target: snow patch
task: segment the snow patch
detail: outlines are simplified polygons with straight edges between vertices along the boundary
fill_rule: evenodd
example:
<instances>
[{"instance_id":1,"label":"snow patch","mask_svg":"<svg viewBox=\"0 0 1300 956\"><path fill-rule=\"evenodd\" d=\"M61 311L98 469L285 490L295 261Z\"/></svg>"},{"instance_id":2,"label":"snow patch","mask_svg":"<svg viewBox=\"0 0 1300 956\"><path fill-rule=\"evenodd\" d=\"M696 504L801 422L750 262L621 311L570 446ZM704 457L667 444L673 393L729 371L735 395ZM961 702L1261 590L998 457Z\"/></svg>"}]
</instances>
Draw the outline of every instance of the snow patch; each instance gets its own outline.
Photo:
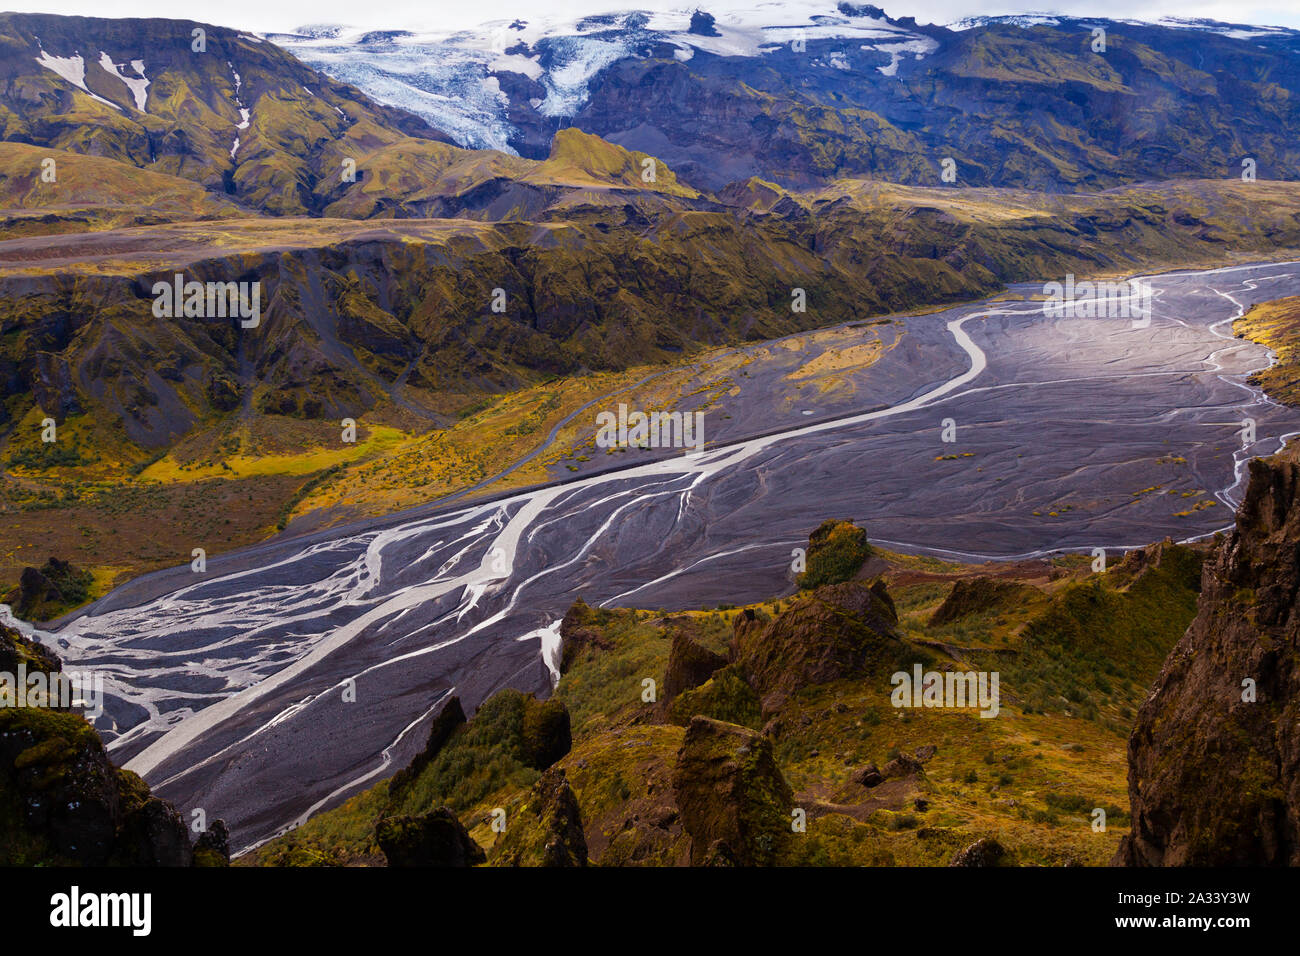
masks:
<instances>
[{"instance_id":1,"label":"snow patch","mask_svg":"<svg viewBox=\"0 0 1300 956\"><path fill-rule=\"evenodd\" d=\"M515 55L503 55L495 59L487 67L492 73L505 72L510 72L522 74L533 80L539 79L545 72L537 59L515 54Z\"/></svg>"},{"instance_id":2,"label":"snow patch","mask_svg":"<svg viewBox=\"0 0 1300 956\"><path fill-rule=\"evenodd\" d=\"M911 53L918 61L938 48L938 43L930 38L919 39L898 43L874 45L874 47L864 46L863 49L871 49L891 55L891 63L877 68L885 76L895 76L900 62L904 54Z\"/></svg>"},{"instance_id":3,"label":"snow patch","mask_svg":"<svg viewBox=\"0 0 1300 956\"><path fill-rule=\"evenodd\" d=\"M147 100L147 88L151 83L144 74L144 61L137 59L131 61L130 66L136 73L137 77L130 77L123 74L119 65L115 64L107 52L101 51L99 62L100 66L111 75L122 81L131 91L138 111L145 112Z\"/></svg>"},{"instance_id":4,"label":"snow patch","mask_svg":"<svg viewBox=\"0 0 1300 956\"><path fill-rule=\"evenodd\" d=\"M1020 15L992 16L976 16L964 18L948 25L948 29L955 31L964 31L993 24L1004 24L1027 28L1038 26L1060 26L1061 20L1056 17L1048 14L1031 14Z\"/></svg>"},{"instance_id":5,"label":"snow patch","mask_svg":"<svg viewBox=\"0 0 1300 956\"><path fill-rule=\"evenodd\" d=\"M1268 36L1277 36L1296 32L1286 28L1266 26L1252 26L1237 24L1232 24L1201 18L1162 17L1157 21L1157 25L1171 28L1200 30L1217 34L1234 39L1255 39ZM1140 21L1126 21L1126 23L1140 23Z\"/></svg>"},{"instance_id":6,"label":"snow patch","mask_svg":"<svg viewBox=\"0 0 1300 956\"><path fill-rule=\"evenodd\" d=\"M243 106L240 94L242 86L242 80L239 74L234 68L231 62L227 61L231 72L234 85L235 98L235 105L242 119L236 126L236 130L245 130L249 127L251 120L251 110ZM241 144L241 139L237 132L234 137L230 152L230 159L234 160Z\"/></svg>"},{"instance_id":7,"label":"snow patch","mask_svg":"<svg viewBox=\"0 0 1300 956\"><path fill-rule=\"evenodd\" d=\"M79 53L69 57L55 57L42 49L40 56L35 58L40 65L52 71L85 93L93 99L120 111L122 110L118 105L90 91L85 84L85 61Z\"/></svg>"}]
</instances>

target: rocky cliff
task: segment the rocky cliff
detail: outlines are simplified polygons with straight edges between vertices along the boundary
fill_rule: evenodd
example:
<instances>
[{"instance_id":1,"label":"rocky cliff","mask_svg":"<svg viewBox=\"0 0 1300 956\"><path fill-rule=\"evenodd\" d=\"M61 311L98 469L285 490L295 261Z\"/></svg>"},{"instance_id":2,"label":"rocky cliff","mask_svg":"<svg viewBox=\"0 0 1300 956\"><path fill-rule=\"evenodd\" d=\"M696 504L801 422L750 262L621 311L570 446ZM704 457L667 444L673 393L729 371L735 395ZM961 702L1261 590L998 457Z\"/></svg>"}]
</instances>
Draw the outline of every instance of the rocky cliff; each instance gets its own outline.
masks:
<instances>
[{"instance_id":1,"label":"rocky cliff","mask_svg":"<svg viewBox=\"0 0 1300 956\"><path fill-rule=\"evenodd\" d=\"M1116 863L1134 866L1300 865L1300 619L1295 601L1300 584L1300 467L1293 460L1252 460L1249 488L1234 528L1205 564L1197 616L1169 656L1139 714L1129 745L1129 786L1133 824L1116 857Z\"/></svg>"},{"instance_id":2,"label":"rocky cliff","mask_svg":"<svg viewBox=\"0 0 1300 956\"><path fill-rule=\"evenodd\" d=\"M75 710L49 706L16 706L7 695L0 709L0 865L225 866L228 862L228 834L223 821L213 821L192 845L186 819L170 804L153 796L141 777L113 765L93 727ZM0 625L0 671L7 675L2 694L12 694L12 683L21 666L25 675L61 673L61 662L46 647Z\"/></svg>"}]
</instances>

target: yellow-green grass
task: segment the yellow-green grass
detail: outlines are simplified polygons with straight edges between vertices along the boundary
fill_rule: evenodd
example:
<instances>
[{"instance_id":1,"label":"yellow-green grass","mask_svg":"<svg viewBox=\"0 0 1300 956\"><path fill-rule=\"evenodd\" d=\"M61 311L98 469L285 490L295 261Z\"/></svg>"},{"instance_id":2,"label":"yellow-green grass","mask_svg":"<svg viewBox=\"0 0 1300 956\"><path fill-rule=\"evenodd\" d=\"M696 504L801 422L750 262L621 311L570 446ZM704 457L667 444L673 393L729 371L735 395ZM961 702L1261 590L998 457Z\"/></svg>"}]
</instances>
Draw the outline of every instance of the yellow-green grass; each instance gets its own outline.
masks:
<instances>
[{"instance_id":1,"label":"yellow-green grass","mask_svg":"<svg viewBox=\"0 0 1300 956\"><path fill-rule=\"evenodd\" d=\"M1264 389L1269 396L1278 401L1290 405L1300 405L1300 297L1290 297L1255 305L1233 325L1235 335L1246 338L1271 349L1278 359L1272 366L1253 375L1251 381Z\"/></svg>"},{"instance_id":2,"label":"yellow-green grass","mask_svg":"<svg viewBox=\"0 0 1300 956\"><path fill-rule=\"evenodd\" d=\"M985 719L972 709L897 709L891 703L892 684L884 672L803 687L782 705L773 739L778 765L794 792L794 806L808 812L808 830L792 838L783 862L799 865L945 865L954 853L982 837L996 838L1016 865L1107 865L1128 827L1126 725L1101 698L1129 701L1132 696L1121 687L1096 688L1095 715L1066 703L1042 709L1025 705L1024 689L1045 677L1030 666L1002 667L1000 713ZM1068 636L1071 628L1115 630L1104 649L1143 688L1193 612L1196 552L1168 547L1098 575L1079 559L1002 566L1002 579L1037 590L939 629L925 623L956 577L997 570L876 553L895 564L889 572L908 653L928 669L998 669L996 652L1040 657L1044 646L1056 647L1057 661L1089 664L1092 649ZM572 716L573 751L559 762L577 797L593 858L609 864L682 864L687 859L683 840L645 846L625 824L629 814L652 812L667 799L683 728L662 722L656 702L643 700L646 677L663 686L672 634L681 629L714 651L725 652L735 612L732 608L665 613L646 610L589 610L582 626L599 633L604 646L585 645L570 660L555 692ZM458 806L460 818L491 856L498 837L487 824L492 808L516 809L527 797L527 783L498 786L467 801L456 782L444 780L445 790L425 797ZM921 777L883 799L851 782L855 769L934 746ZM343 847L363 845L374 824L357 811L370 801L327 812L310 834L344 832ZM296 837L274 840L257 862L294 862ZM749 605L763 618L779 614L791 603L789 596ZM314 850L320 858L347 856L328 846ZM1080 595L1098 589L1103 599L1080 600Z\"/></svg>"},{"instance_id":3,"label":"yellow-green grass","mask_svg":"<svg viewBox=\"0 0 1300 956\"><path fill-rule=\"evenodd\" d=\"M347 463L394 451L410 445L414 437L396 428L378 425L358 429L357 441L349 443L341 441L341 428L331 423L321 423L321 432L333 432L338 440L336 446L322 445L296 453L261 455L235 454L222 459L219 463L197 465L181 461L171 454L148 466L139 476L141 480L168 483L197 481L208 478L226 479L273 475L308 475Z\"/></svg>"}]
</instances>

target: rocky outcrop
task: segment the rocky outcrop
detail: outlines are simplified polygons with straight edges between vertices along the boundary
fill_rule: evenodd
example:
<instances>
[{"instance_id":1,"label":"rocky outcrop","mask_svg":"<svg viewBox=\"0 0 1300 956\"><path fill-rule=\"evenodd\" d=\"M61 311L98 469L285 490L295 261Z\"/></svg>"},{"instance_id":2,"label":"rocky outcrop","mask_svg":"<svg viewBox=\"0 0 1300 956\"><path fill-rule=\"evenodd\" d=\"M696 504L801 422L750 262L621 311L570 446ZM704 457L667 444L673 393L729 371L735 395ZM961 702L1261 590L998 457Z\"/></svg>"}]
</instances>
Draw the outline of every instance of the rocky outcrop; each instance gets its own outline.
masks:
<instances>
[{"instance_id":1,"label":"rocky outcrop","mask_svg":"<svg viewBox=\"0 0 1300 956\"><path fill-rule=\"evenodd\" d=\"M567 672L578 655L585 649L607 650L611 648L612 644L595 625L597 614L580 596L565 614L561 622L560 632L561 642L561 659L559 667L562 674Z\"/></svg>"},{"instance_id":2,"label":"rocky outcrop","mask_svg":"<svg viewBox=\"0 0 1300 956\"><path fill-rule=\"evenodd\" d=\"M887 763L880 773L884 779L909 778L924 775L924 768L921 761L904 754L899 754Z\"/></svg>"},{"instance_id":3,"label":"rocky outcrop","mask_svg":"<svg viewBox=\"0 0 1300 956\"><path fill-rule=\"evenodd\" d=\"M48 674L56 673L62 671L62 662L54 652L38 641L24 636L17 630L0 625L0 672L16 675L20 664L25 664L28 671L38 671Z\"/></svg>"},{"instance_id":4,"label":"rocky outcrop","mask_svg":"<svg viewBox=\"0 0 1300 956\"><path fill-rule=\"evenodd\" d=\"M1033 589L1021 584L1002 581L986 576L958 579L944 601L934 612L927 623L932 628L952 623L970 615L995 609L1024 595L1033 594Z\"/></svg>"},{"instance_id":5,"label":"rocky outcrop","mask_svg":"<svg viewBox=\"0 0 1300 956\"><path fill-rule=\"evenodd\" d=\"M49 707L0 706L0 863L12 865L162 866L223 865L229 861L226 839L200 840L201 857L198 861L184 820L172 805L154 796L139 775L114 767L93 727L78 713ZM49 650L0 625L0 671L14 673L18 664L25 664L28 673L54 673L62 668ZM217 820L211 828L225 834L225 824Z\"/></svg>"},{"instance_id":6,"label":"rocky outcrop","mask_svg":"<svg viewBox=\"0 0 1300 956\"><path fill-rule=\"evenodd\" d=\"M453 695L446 701L433 721L425 747L412 761L409 765L401 770L390 780L389 789L390 799L396 801L400 799L402 794L436 757L456 730L466 723L466 718L458 696Z\"/></svg>"},{"instance_id":7,"label":"rocky outcrop","mask_svg":"<svg viewBox=\"0 0 1300 956\"><path fill-rule=\"evenodd\" d=\"M830 585L798 598L788 609L766 624L751 611L742 611L735 620L731 649L732 663L761 698L765 715L779 709L788 697L803 686L859 675L872 668L893 663L905 646L897 635L898 615L881 579L869 585L857 582Z\"/></svg>"},{"instance_id":8,"label":"rocky outcrop","mask_svg":"<svg viewBox=\"0 0 1300 956\"><path fill-rule=\"evenodd\" d=\"M874 763L870 763L865 766L854 771L850 776L852 782L865 788L873 788L884 782L885 777Z\"/></svg>"},{"instance_id":9,"label":"rocky outcrop","mask_svg":"<svg viewBox=\"0 0 1300 956\"><path fill-rule=\"evenodd\" d=\"M504 866L583 867L588 864L588 850L578 803L562 769L552 768L543 774L531 790L527 800L508 822L504 838L493 856L493 865Z\"/></svg>"},{"instance_id":10,"label":"rocky outcrop","mask_svg":"<svg viewBox=\"0 0 1300 956\"><path fill-rule=\"evenodd\" d=\"M863 566L873 553L864 530L847 521L839 520L827 520L811 533L806 554L806 571L799 576L798 584L801 588L810 589L851 580L862 570Z\"/></svg>"},{"instance_id":11,"label":"rocky outcrop","mask_svg":"<svg viewBox=\"0 0 1300 956\"><path fill-rule=\"evenodd\" d=\"M487 856L450 809L442 807L421 815L382 818L376 828L376 839L391 867L466 867L484 863Z\"/></svg>"},{"instance_id":12,"label":"rocky outcrop","mask_svg":"<svg viewBox=\"0 0 1300 956\"><path fill-rule=\"evenodd\" d=\"M763 726L762 708L758 697L736 667L728 666L717 671L702 685L683 691L672 699L663 710L669 722L682 726L688 725L694 716L700 715L757 729Z\"/></svg>"},{"instance_id":13,"label":"rocky outcrop","mask_svg":"<svg viewBox=\"0 0 1300 956\"><path fill-rule=\"evenodd\" d=\"M1232 530L1205 564L1196 618L1168 657L1139 713L1128 747L1132 829L1121 845L1115 862L1135 866L1300 865L1300 620L1295 599L1300 588L1300 468L1293 460L1252 460L1249 487Z\"/></svg>"},{"instance_id":14,"label":"rocky outcrop","mask_svg":"<svg viewBox=\"0 0 1300 956\"><path fill-rule=\"evenodd\" d=\"M526 765L538 770L545 770L568 753L572 745L570 717L566 706L558 699L540 701L531 695L525 695L524 700L521 741L522 760Z\"/></svg>"},{"instance_id":15,"label":"rocky outcrop","mask_svg":"<svg viewBox=\"0 0 1300 956\"><path fill-rule=\"evenodd\" d=\"M454 816L466 814L497 791L506 782L524 788L571 750L572 742L569 712L561 700L541 700L512 688L504 688L484 701L468 722L457 698L449 698L433 722L427 746L408 767L394 776L383 793L377 826L385 826L396 852L404 859L446 860L451 844L445 833L446 821L424 820L432 812L445 809ZM408 865L460 865L454 862L414 863Z\"/></svg>"},{"instance_id":16,"label":"rocky outcrop","mask_svg":"<svg viewBox=\"0 0 1300 956\"><path fill-rule=\"evenodd\" d=\"M1005 849L995 840L991 838L982 838L955 854L949 863L950 867L987 867L996 866L1005 854Z\"/></svg>"},{"instance_id":17,"label":"rocky outcrop","mask_svg":"<svg viewBox=\"0 0 1300 956\"><path fill-rule=\"evenodd\" d=\"M695 717L688 726L673 774L673 785L682 824L692 841L691 865L725 862L743 866L776 864L791 834L792 792L775 761L770 740L753 730L704 717Z\"/></svg>"},{"instance_id":18,"label":"rocky outcrop","mask_svg":"<svg viewBox=\"0 0 1300 956\"><path fill-rule=\"evenodd\" d=\"M4 596L3 601L12 607L15 614L24 619L46 621L83 602L89 597L89 589L93 581L91 574L55 557L51 557L43 567L25 567L21 573L18 587Z\"/></svg>"},{"instance_id":19,"label":"rocky outcrop","mask_svg":"<svg viewBox=\"0 0 1300 956\"><path fill-rule=\"evenodd\" d=\"M194 866L221 867L229 865L229 829L223 820L217 820L201 834L194 844L193 853Z\"/></svg>"},{"instance_id":20,"label":"rocky outcrop","mask_svg":"<svg viewBox=\"0 0 1300 956\"><path fill-rule=\"evenodd\" d=\"M683 692L698 687L706 682L719 670L727 664L726 658L709 650L693 640L680 629L673 634L661 698L667 704Z\"/></svg>"}]
</instances>

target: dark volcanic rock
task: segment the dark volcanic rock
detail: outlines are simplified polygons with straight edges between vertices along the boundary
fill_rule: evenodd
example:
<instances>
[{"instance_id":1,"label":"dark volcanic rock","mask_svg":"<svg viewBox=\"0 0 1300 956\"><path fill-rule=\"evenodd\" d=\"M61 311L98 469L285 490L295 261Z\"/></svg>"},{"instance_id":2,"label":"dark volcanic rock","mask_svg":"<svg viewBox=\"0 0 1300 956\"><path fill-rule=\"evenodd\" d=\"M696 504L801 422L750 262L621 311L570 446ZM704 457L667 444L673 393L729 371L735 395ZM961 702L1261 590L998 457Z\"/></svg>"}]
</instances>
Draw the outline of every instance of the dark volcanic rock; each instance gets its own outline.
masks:
<instances>
[{"instance_id":1,"label":"dark volcanic rock","mask_svg":"<svg viewBox=\"0 0 1300 956\"><path fill-rule=\"evenodd\" d=\"M447 807L440 807L430 812L415 816L387 817L379 821L376 830L376 838L391 867L467 867L486 862L486 856L454 814Z\"/></svg>"},{"instance_id":2,"label":"dark volcanic rock","mask_svg":"<svg viewBox=\"0 0 1300 956\"><path fill-rule=\"evenodd\" d=\"M114 767L93 727L76 712L32 706L0 708L0 807L11 807L13 812L0 814L0 862L12 865L188 866L195 860L185 822L172 805L151 795L149 788L137 774ZM0 669L12 672L21 662L31 672L55 673L62 664L49 650L0 625Z\"/></svg>"},{"instance_id":3,"label":"dark volcanic rock","mask_svg":"<svg viewBox=\"0 0 1300 956\"><path fill-rule=\"evenodd\" d=\"M776 863L790 835L792 792L775 762L770 741L753 730L699 716L689 724L674 772L673 785L683 826L692 839L691 860L693 865L726 860L745 866Z\"/></svg>"},{"instance_id":4,"label":"dark volcanic rock","mask_svg":"<svg viewBox=\"0 0 1300 956\"><path fill-rule=\"evenodd\" d=\"M596 612L579 597L566 613L560 627L561 647L560 672L566 673L575 657L585 648L589 647L607 651L612 645L593 624Z\"/></svg>"},{"instance_id":5,"label":"dark volcanic rock","mask_svg":"<svg viewBox=\"0 0 1300 956\"><path fill-rule=\"evenodd\" d=\"M431 725L429 736L424 748L412 761L409 765L393 776L389 787L390 799L395 801L399 799L401 794L423 771L434 759L455 731L467 721L458 696L451 696L441 709Z\"/></svg>"},{"instance_id":6,"label":"dark volcanic rock","mask_svg":"<svg viewBox=\"0 0 1300 956\"><path fill-rule=\"evenodd\" d=\"M524 701L522 740L522 755L525 763L537 770L545 770L568 753L572 745L569 713L563 702L555 699L540 702L529 694Z\"/></svg>"},{"instance_id":7,"label":"dark volcanic rock","mask_svg":"<svg viewBox=\"0 0 1300 956\"><path fill-rule=\"evenodd\" d=\"M683 691L667 702L661 702L657 711L660 717L680 726L686 726L694 716L704 716L756 729L764 726L761 702L752 687L747 683L739 669L733 666L726 666L716 672L700 686Z\"/></svg>"},{"instance_id":8,"label":"dark volcanic rock","mask_svg":"<svg viewBox=\"0 0 1300 956\"><path fill-rule=\"evenodd\" d=\"M19 601L25 605L48 601L58 600L60 595L58 590L49 579L36 568L28 566L21 571L19 587L20 591Z\"/></svg>"},{"instance_id":9,"label":"dark volcanic rock","mask_svg":"<svg viewBox=\"0 0 1300 956\"><path fill-rule=\"evenodd\" d=\"M935 611L927 623L931 627L941 626L961 619L971 614L993 609L1033 589L1021 584L1001 581L987 576L957 580L945 600Z\"/></svg>"},{"instance_id":10,"label":"dark volcanic rock","mask_svg":"<svg viewBox=\"0 0 1300 956\"><path fill-rule=\"evenodd\" d=\"M861 786L868 788L872 788L884 782L885 778L875 764L872 763L853 772L850 779Z\"/></svg>"},{"instance_id":11,"label":"dark volcanic rock","mask_svg":"<svg viewBox=\"0 0 1300 956\"><path fill-rule=\"evenodd\" d=\"M864 530L847 521L831 519L824 522L810 535L806 558L806 571L799 576L799 586L806 590L850 580L857 576L873 553Z\"/></svg>"},{"instance_id":12,"label":"dark volcanic rock","mask_svg":"<svg viewBox=\"0 0 1300 956\"><path fill-rule=\"evenodd\" d=\"M9 604L19 617L34 620L47 620L86 600L94 577L89 573L55 557L50 557L43 567L25 567L20 575L19 586L4 596L3 601Z\"/></svg>"},{"instance_id":13,"label":"dark volcanic rock","mask_svg":"<svg viewBox=\"0 0 1300 956\"><path fill-rule=\"evenodd\" d=\"M0 671L16 675L19 663L25 663L29 671L40 671L48 674L60 672L62 668L62 662L51 650L38 641L26 637L16 630L0 626Z\"/></svg>"},{"instance_id":14,"label":"dark volcanic rock","mask_svg":"<svg viewBox=\"0 0 1300 956\"><path fill-rule=\"evenodd\" d=\"M158 798L151 796L127 814L122 829L123 841L136 866L184 866L193 863L193 853L184 819L172 805Z\"/></svg>"},{"instance_id":15,"label":"dark volcanic rock","mask_svg":"<svg viewBox=\"0 0 1300 956\"><path fill-rule=\"evenodd\" d=\"M583 867L588 864L588 850L577 800L562 769L552 767L534 784L527 801L508 822L505 836L498 851L494 852L493 865L508 866Z\"/></svg>"},{"instance_id":16,"label":"dark volcanic rock","mask_svg":"<svg viewBox=\"0 0 1300 956\"><path fill-rule=\"evenodd\" d=\"M1127 865L1300 865L1300 660L1296 657L1300 628L1295 599L1300 588L1300 467L1290 460L1255 460L1250 463L1250 483L1233 532L1221 542L1204 567L1197 616L1168 658L1139 714L1129 742L1129 785L1133 827L1122 843L1115 862ZM1248 680L1253 682L1254 700L1249 699Z\"/></svg>"},{"instance_id":17,"label":"dark volcanic rock","mask_svg":"<svg viewBox=\"0 0 1300 956\"><path fill-rule=\"evenodd\" d=\"M696 642L679 630L673 635L661 699L666 703L684 691L697 687L706 682L717 671L726 665L726 658L709 650Z\"/></svg>"},{"instance_id":18,"label":"dark volcanic rock","mask_svg":"<svg viewBox=\"0 0 1300 956\"><path fill-rule=\"evenodd\" d=\"M228 866L230 857L229 848L229 829L223 820L217 819L199 837L194 846L194 866Z\"/></svg>"},{"instance_id":19,"label":"dark volcanic rock","mask_svg":"<svg viewBox=\"0 0 1300 956\"><path fill-rule=\"evenodd\" d=\"M901 754L888 762L880 773L885 779L904 778L924 774L924 768L920 761L905 754Z\"/></svg>"},{"instance_id":20,"label":"dark volcanic rock","mask_svg":"<svg viewBox=\"0 0 1300 956\"><path fill-rule=\"evenodd\" d=\"M956 853L948 865L954 867L984 867L995 866L1005 854L1005 850L996 840L989 838L981 838L971 845Z\"/></svg>"},{"instance_id":21,"label":"dark volcanic rock","mask_svg":"<svg viewBox=\"0 0 1300 956\"><path fill-rule=\"evenodd\" d=\"M905 646L897 635L897 614L882 580L869 585L853 582L831 585L799 598L774 620L766 624L745 615L737 615L731 645L733 664L761 697L764 715L776 711L798 688L863 674L870 668L893 663Z\"/></svg>"},{"instance_id":22,"label":"dark volcanic rock","mask_svg":"<svg viewBox=\"0 0 1300 956\"><path fill-rule=\"evenodd\" d=\"M734 855L729 846L723 839L717 839L710 845L700 865L707 867L734 867L738 865Z\"/></svg>"}]
</instances>

